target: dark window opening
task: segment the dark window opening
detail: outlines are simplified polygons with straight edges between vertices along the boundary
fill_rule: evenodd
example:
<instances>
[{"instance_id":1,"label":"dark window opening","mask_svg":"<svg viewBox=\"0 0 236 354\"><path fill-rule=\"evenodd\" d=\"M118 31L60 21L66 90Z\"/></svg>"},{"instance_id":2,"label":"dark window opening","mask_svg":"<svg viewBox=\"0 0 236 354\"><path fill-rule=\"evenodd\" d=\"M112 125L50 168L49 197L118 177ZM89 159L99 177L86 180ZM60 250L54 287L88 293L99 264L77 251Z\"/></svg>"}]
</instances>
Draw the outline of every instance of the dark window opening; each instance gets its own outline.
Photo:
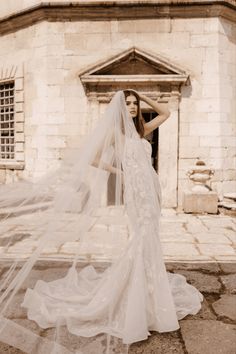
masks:
<instances>
[{"instance_id":1,"label":"dark window opening","mask_svg":"<svg viewBox=\"0 0 236 354\"><path fill-rule=\"evenodd\" d=\"M144 137L151 143L152 147L152 164L155 170L158 171L158 154L159 136L159 128L157 128L151 133L148 136ZM153 119L158 115L156 112L150 111L152 112L142 112L143 117L145 120L145 122L148 122Z\"/></svg>"}]
</instances>

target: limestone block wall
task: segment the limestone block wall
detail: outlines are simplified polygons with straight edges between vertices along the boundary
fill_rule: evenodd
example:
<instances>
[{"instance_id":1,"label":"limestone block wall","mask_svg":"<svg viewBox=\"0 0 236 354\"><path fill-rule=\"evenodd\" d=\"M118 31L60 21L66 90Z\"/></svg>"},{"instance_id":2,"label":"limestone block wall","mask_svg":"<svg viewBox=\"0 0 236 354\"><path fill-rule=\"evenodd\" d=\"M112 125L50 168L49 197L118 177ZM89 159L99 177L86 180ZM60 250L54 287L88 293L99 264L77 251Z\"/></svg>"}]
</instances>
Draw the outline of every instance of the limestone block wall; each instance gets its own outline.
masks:
<instances>
[{"instance_id":1,"label":"limestone block wall","mask_svg":"<svg viewBox=\"0 0 236 354\"><path fill-rule=\"evenodd\" d=\"M225 28L226 20L221 20L217 18L201 19L182 19L134 20L131 25L130 21L120 21L67 24L65 28L65 48L73 53L68 58L71 69L75 64L75 71L80 63L82 69L106 56L117 53L134 45L156 53L161 53L169 59L190 71L191 81L191 87L182 87L182 96L179 109L179 157L178 172L179 176L178 195L178 205L182 205L182 194L184 190L193 186L186 175L188 168L200 158L216 170L211 186L219 195L220 200L224 191L232 190L235 180L231 158L228 166L224 165L226 149L232 156L235 133L232 129L232 125L235 118L235 108L233 108L232 98L228 97L228 101L232 102L230 108L228 102L228 117L231 121L230 140L224 140L224 129L222 105L223 100L222 91L227 92L221 87L222 79L220 74L223 69L221 57L222 56L221 47L222 38L231 43L230 50L226 43L227 50L229 50L232 63L230 65L232 71L235 64L235 45ZM228 91L233 90L228 80ZM220 159L216 154L221 154ZM232 73L228 76L232 78Z\"/></svg>"},{"instance_id":2,"label":"limestone block wall","mask_svg":"<svg viewBox=\"0 0 236 354\"><path fill-rule=\"evenodd\" d=\"M235 190L236 177L235 174L235 150L236 136L235 127L236 121L235 98L235 70L236 60L235 25L225 20L215 18L198 22L199 26L195 25L190 34L190 47L196 52L196 56L191 65L192 73L191 80L192 84L191 93L189 88L183 88L182 93L182 100L180 106L180 125L179 148L179 205L181 205L182 195L183 190L192 186L186 175L186 171L190 164L195 163L197 159L201 159L215 170L215 174L212 179L211 184L212 189L218 193L219 199L223 199L223 193ZM191 26L187 21L185 27L176 21L180 25L180 29L185 28L190 30ZM195 23L191 19L191 24ZM193 66L195 61L197 66Z\"/></svg>"},{"instance_id":3,"label":"limestone block wall","mask_svg":"<svg viewBox=\"0 0 236 354\"><path fill-rule=\"evenodd\" d=\"M13 34L6 35L1 37L0 56L0 68L3 69L16 65L24 64L24 91L25 135L25 168L23 171L1 170L2 180L9 181L17 176L29 179L39 176L45 173L48 169L52 169L59 164L66 147L71 148L78 145L80 140L80 136L85 134L86 123L84 118L84 112L86 112L86 101L84 91L79 81L77 73L73 69L69 71L67 57L71 52L65 50L64 43L64 24L58 24L55 28L49 24L45 22L19 31ZM58 29L62 26L62 32Z\"/></svg>"},{"instance_id":4,"label":"limestone block wall","mask_svg":"<svg viewBox=\"0 0 236 354\"><path fill-rule=\"evenodd\" d=\"M191 86L182 87L179 109L178 174L178 203L181 207L183 190L192 186L186 175L188 168L200 158L217 170L211 185L222 196L223 191L231 191L236 182L233 169L235 136L235 99L235 87L233 83L235 76L235 26L225 20L215 18L199 19L157 19L118 21L47 22L43 22L1 37L0 58L0 67L10 64L24 62L25 126L25 171L19 172L26 178L44 174L48 169L57 166L66 148L72 149L78 146L82 136L88 133L97 117L99 109L88 101L78 75L80 71L102 59L119 53L133 46L137 46L153 53L160 54L190 72ZM161 176L166 179L172 176Z\"/></svg>"},{"instance_id":5,"label":"limestone block wall","mask_svg":"<svg viewBox=\"0 0 236 354\"><path fill-rule=\"evenodd\" d=\"M222 167L222 183L219 181L214 182L214 187L219 191L223 190L223 193L228 192L236 191L236 25L226 20L221 20L221 29L219 41L219 47L220 55L219 59L220 63L220 68L219 72L220 76L220 104L221 138L221 150L219 149L213 152L217 159L221 159Z\"/></svg>"},{"instance_id":6,"label":"limestone block wall","mask_svg":"<svg viewBox=\"0 0 236 354\"><path fill-rule=\"evenodd\" d=\"M42 59L42 56L45 51L46 46L42 42L40 33L36 39L34 36L37 31L36 27L32 27L7 35L1 37L0 54L0 66L2 71L7 71L9 67L15 66L24 68L22 75L23 79L24 113L25 117L24 132L25 167L25 170L21 171L16 170L16 171L1 169L2 181L8 181L19 176L31 176L32 171L35 169L37 157L37 152L31 145L34 136L36 132L36 128L40 120L44 117L35 114L41 107L45 106L42 100L40 89L42 84L45 70L45 63ZM36 101L40 98L41 102Z\"/></svg>"}]
</instances>

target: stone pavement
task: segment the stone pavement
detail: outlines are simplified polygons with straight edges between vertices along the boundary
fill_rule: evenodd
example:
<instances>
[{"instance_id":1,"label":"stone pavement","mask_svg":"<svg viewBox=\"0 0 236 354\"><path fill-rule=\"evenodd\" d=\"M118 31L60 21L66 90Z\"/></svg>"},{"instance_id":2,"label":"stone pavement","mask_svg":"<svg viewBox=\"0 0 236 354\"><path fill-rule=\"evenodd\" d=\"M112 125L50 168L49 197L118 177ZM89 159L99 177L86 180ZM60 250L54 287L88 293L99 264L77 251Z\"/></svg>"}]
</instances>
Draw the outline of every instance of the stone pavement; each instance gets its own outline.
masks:
<instances>
[{"instance_id":1,"label":"stone pavement","mask_svg":"<svg viewBox=\"0 0 236 354\"><path fill-rule=\"evenodd\" d=\"M153 332L151 337L147 340L131 346L130 354L229 354L236 354L236 263L173 263L166 263L168 270L177 273L184 275L191 284L195 286L203 293L204 297L202 308L198 314L194 316L188 316L180 321L180 330L173 332L160 334Z\"/></svg>"},{"instance_id":2,"label":"stone pavement","mask_svg":"<svg viewBox=\"0 0 236 354\"><path fill-rule=\"evenodd\" d=\"M180 330L168 333L162 333L152 332L150 337L146 340L130 345L129 354L235 354L236 342L236 263L192 263L168 262L166 265L169 271L184 275L190 283L197 287L204 294L204 300L202 308L198 314L194 316L188 316L180 321ZM59 261L40 261L36 265L30 279L27 280L25 287L33 287L35 282L39 276L46 281L50 281L64 275L67 271L66 262ZM52 334L51 329L44 330L40 328L33 322L28 320L25 311L19 305L23 299L24 293L20 293L16 295L15 301L9 311L8 316L16 322L21 324L31 329L45 338L49 339ZM23 352L0 342L0 353L17 354L23 354ZM0 262L0 276L3 276L7 269L8 262Z\"/></svg>"},{"instance_id":3,"label":"stone pavement","mask_svg":"<svg viewBox=\"0 0 236 354\"><path fill-rule=\"evenodd\" d=\"M165 261L217 262L236 261L235 245L236 243L236 218L226 215L194 215L181 213L177 213L171 209L163 209L162 214L160 228L160 235ZM96 223L91 229L89 233L90 241L90 249L84 249L80 250L80 254L86 258L86 256L92 257L99 260L104 258L104 245L107 245L107 252L105 259L117 253L125 246L128 236L128 230L127 221L122 209L110 207L99 210L97 217ZM37 245L38 234L33 225L34 218L39 217L37 215L22 215L14 218L10 218L0 226L0 259L4 259L9 260L15 257L24 258L28 258ZM70 259L76 252L80 246L78 241L70 241L61 245L44 248L42 256L43 259ZM120 233L119 238L114 238L113 234L116 230ZM38 220L42 220L42 214Z\"/></svg>"},{"instance_id":4,"label":"stone pavement","mask_svg":"<svg viewBox=\"0 0 236 354\"><path fill-rule=\"evenodd\" d=\"M128 354L236 354L236 258L234 248L236 241L236 219L232 217L223 215L200 215L178 214L172 210L163 210L161 224L161 237L166 264L168 271L179 273L184 275L190 283L197 287L204 294L204 300L201 311L196 316L188 316L180 321L180 330L173 332L160 334L155 332L146 340L132 345ZM13 257L18 254L20 258L27 258L35 248L37 236L29 220L32 216L22 215L2 225L0 244L0 278L4 277ZM48 281L64 276L67 269L67 262L75 252L76 242L69 242L62 247L45 249L42 259L37 262L31 276L27 281L26 287L32 287L38 277ZM10 311L9 316L17 322L24 324L44 337L50 338L50 330L42 330L37 325L26 318L26 313L18 306L23 297L23 293L18 293ZM126 240L126 229L117 215L111 209L109 218L101 213L99 220L93 232L100 230L108 239L111 225L111 221L120 227L124 229L123 244ZM0 343L0 354L6 353L11 354L24 354L19 350ZM100 249L95 249L95 253L99 256Z\"/></svg>"}]
</instances>

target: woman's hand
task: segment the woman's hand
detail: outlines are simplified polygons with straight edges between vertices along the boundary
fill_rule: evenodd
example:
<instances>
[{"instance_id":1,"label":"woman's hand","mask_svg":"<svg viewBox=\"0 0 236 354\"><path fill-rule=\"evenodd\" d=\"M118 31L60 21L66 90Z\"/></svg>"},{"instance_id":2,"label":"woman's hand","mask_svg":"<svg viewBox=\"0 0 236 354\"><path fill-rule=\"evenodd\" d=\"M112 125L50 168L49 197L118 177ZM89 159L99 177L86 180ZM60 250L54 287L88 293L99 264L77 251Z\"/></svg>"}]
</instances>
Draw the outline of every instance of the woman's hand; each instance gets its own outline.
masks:
<instances>
[{"instance_id":1,"label":"woman's hand","mask_svg":"<svg viewBox=\"0 0 236 354\"><path fill-rule=\"evenodd\" d=\"M143 101L149 103L147 102L148 98L148 97L144 95L133 89L129 89L129 90L132 94L133 91L139 98L139 99Z\"/></svg>"}]
</instances>

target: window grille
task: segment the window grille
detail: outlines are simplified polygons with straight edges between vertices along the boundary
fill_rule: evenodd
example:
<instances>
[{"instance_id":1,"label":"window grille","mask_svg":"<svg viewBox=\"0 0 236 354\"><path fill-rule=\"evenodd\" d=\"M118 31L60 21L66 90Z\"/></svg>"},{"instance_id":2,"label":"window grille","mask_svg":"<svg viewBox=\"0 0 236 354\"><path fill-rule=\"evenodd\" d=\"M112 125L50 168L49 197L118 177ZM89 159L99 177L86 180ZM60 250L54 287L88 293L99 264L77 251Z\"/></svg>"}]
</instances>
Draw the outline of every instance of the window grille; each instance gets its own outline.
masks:
<instances>
[{"instance_id":1,"label":"window grille","mask_svg":"<svg viewBox=\"0 0 236 354\"><path fill-rule=\"evenodd\" d=\"M10 160L14 159L15 155L15 141L14 106L14 82L9 82L5 83L0 83L0 159L5 160Z\"/></svg>"}]
</instances>

